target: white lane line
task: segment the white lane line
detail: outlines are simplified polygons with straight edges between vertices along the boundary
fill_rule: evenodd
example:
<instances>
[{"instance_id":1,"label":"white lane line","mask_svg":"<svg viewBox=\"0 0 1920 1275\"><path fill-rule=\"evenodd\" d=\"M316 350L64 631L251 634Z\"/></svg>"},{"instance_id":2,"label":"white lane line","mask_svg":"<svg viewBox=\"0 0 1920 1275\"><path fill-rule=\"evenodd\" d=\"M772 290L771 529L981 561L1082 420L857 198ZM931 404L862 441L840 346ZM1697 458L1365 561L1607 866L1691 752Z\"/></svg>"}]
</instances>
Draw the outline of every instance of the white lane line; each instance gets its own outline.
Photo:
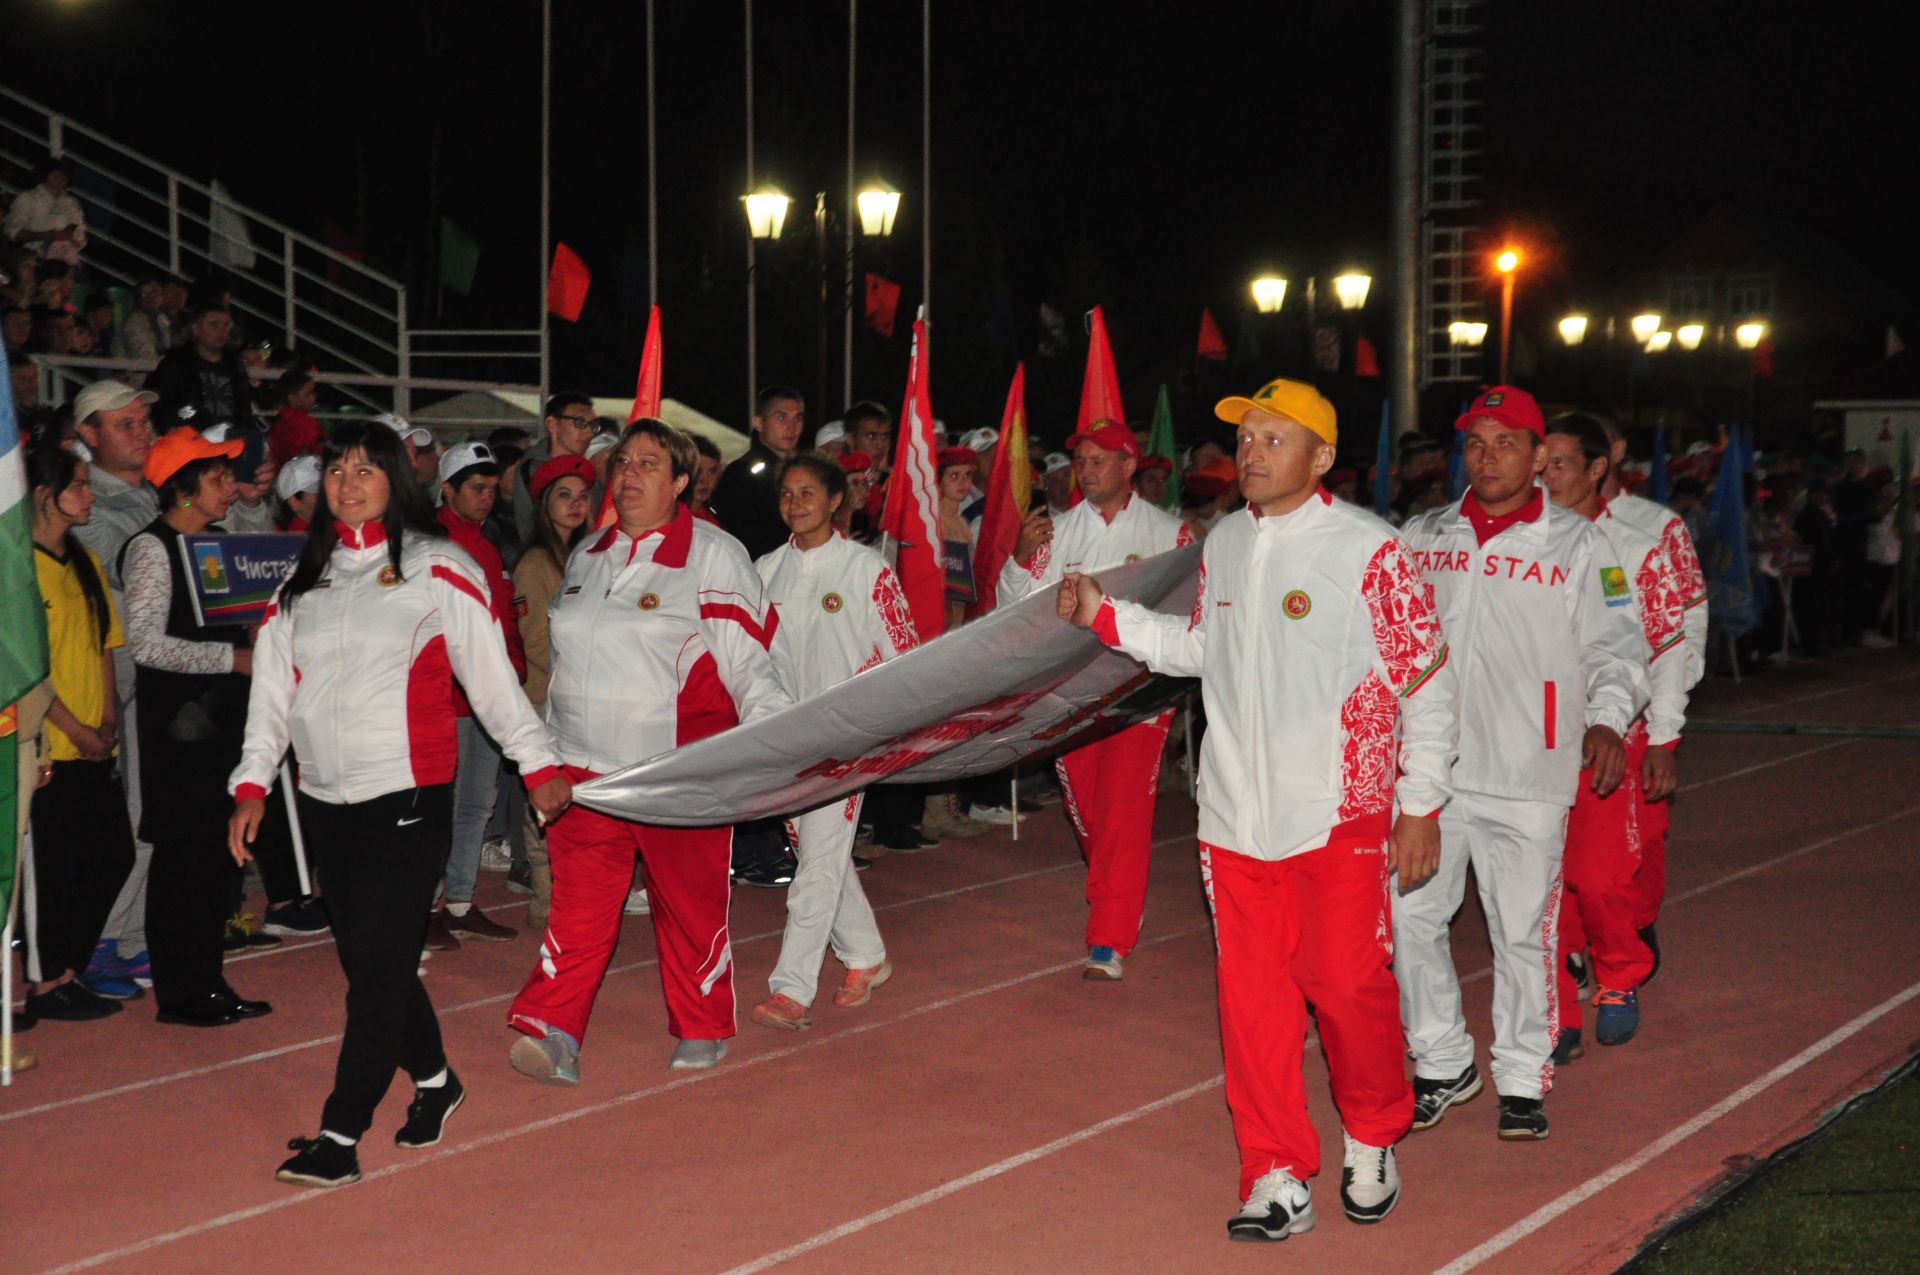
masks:
<instances>
[{"instance_id":1,"label":"white lane line","mask_svg":"<svg viewBox=\"0 0 1920 1275\"><path fill-rule=\"evenodd\" d=\"M1911 671L1904 673L1825 689L1797 696L1755 704L1730 712L1725 716L1742 716L1866 689L1920 677L1920 671Z\"/></svg>"},{"instance_id":2,"label":"white lane line","mask_svg":"<svg viewBox=\"0 0 1920 1275\"><path fill-rule=\"evenodd\" d=\"M1642 1168L1683 1141L1712 1124L1782 1080L1822 1057L1883 1017L1920 996L1919 981L1832 1032L1804 1050L1652 1142L1630 1156L1545 1205L1436 1271L1436 1275L1460 1275L1519 1243L1570 1210Z\"/></svg>"},{"instance_id":3,"label":"white lane line","mask_svg":"<svg viewBox=\"0 0 1920 1275\"><path fill-rule=\"evenodd\" d=\"M1920 813L1920 805L1914 805L1872 822L1852 827L1771 858L1750 865L1668 898L1667 904L1677 904L1712 890L1743 879L1848 838L1870 832Z\"/></svg>"},{"instance_id":4,"label":"white lane line","mask_svg":"<svg viewBox=\"0 0 1920 1275\"><path fill-rule=\"evenodd\" d=\"M363 1176L366 1183L435 1165L452 1158L603 1113L631 1103L715 1079L724 1078L756 1066L830 1046L841 1041L938 1013L947 1009L1070 970L1083 969L1086 959L1078 957L918 1006L896 1016L822 1034L809 1041L772 1050L719 1069L695 1073L570 1110L423 1155L398 1161ZM65 1275L149 1252L158 1248L297 1205L334 1198L330 1191L304 1190L50 1269L44 1275ZM1149 947L1211 931L1202 925L1140 942L1139 947Z\"/></svg>"},{"instance_id":5,"label":"white lane line","mask_svg":"<svg viewBox=\"0 0 1920 1275\"><path fill-rule=\"evenodd\" d=\"M820 1248L1062 1151L1222 1086L1225 1076L1217 1075L1209 1079L995 1163L811 1237L796 1244L727 1270L723 1275L752 1275Z\"/></svg>"},{"instance_id":6,"label":"white lane line","mask_svg":"<svg viewBox=\"0 0 1920 1275\"><path fill-rule=\"evenodd\" d=\"M1676 793L1686 793L1748 775L1809 756L1859 742L1857 739L1849 738L1813 746L1785 756L1708 778L1681 785L1677 788Z\"/></svg>"}]
</instances>

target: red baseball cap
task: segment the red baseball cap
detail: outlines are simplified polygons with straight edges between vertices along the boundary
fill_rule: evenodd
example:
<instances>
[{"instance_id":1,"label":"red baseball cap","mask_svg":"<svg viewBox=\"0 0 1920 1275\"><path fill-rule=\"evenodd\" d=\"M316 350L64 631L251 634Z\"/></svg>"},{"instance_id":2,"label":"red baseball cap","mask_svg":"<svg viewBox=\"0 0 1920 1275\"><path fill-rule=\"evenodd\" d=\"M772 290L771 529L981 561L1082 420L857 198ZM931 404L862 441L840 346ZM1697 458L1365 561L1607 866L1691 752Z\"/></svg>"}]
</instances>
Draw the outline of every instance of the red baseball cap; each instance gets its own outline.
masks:
<instances>
[{"instance_id":1,"label":"red baseball cap","mask_svg":"<svg viewBox=\"0 0 1920 1275\"><path fill-rule=\"evenodd\" d=\"M599 479L599 473L595 465L583 456L575 455L563 455L550 458L538 468L528 486L529 495L535 502L539 501L547 488L558 479L570 476L580 478L591 488Z\"/></svg>"},{"instance_id":2,"label":"red baseball cap","mask_svg":"<svg viewBox=\"0 0 1920 1275\"><path fill-rule=\"evenodd\" d=\"M1125 426L1110 420L1097 420L1066 439L1065 449L1070 453L1082 442L1090 442L1107 451L1120 452L1139 460L1142 455L1138 440Z\"/></svg>"},{"instance_id":3,"label":"red baseball cap","mask_svg":"<svg viewBox=\"0 0 1920 1275\"><path fill-rule=\"evenodd\" d=\"M939 449L937 456L937 467L943 470L950 467L977 465L979 456L974 449L960 446L951 446Z\"/></svg>"},{"instance_id":4,"label":"red baseball cap","mask_svg":"<svg viewBox=\"0 0 1920 1275\"><path fill-rule=\"evenodd\" d=\"M1170 473L1172 468L1172 461L1165 456L1155 455L1150 455L1142 458L1138 466L1138 472L1161 472Z\"/></svg>"},{"instance_id":5,"label":"red baseball cap","mask_svg":"<svg viewBox=\"0 0 1920 1275\"><path fill-rule=\"evenodd\" d=\"M872 460L864 451L850 450L842 453L836 460L844 473L851 474L870 471L872 467Z\"/></svg>"},{"instance_id":6,"label":"red baseball cap","mask_svg":"<svg viewBox=\"0 0 1920 1275\"><path fill-rule=\"evenodd\" d=\"M1489 418L1505 428L1529 432L1544 440L1546 433L1544 417L1534 397L1526 391L1512 386L1503 385L1490 388L1481 394L1456 421L1455 430L1466 431L1477 418Z\"/></svg>"}]
</instances>

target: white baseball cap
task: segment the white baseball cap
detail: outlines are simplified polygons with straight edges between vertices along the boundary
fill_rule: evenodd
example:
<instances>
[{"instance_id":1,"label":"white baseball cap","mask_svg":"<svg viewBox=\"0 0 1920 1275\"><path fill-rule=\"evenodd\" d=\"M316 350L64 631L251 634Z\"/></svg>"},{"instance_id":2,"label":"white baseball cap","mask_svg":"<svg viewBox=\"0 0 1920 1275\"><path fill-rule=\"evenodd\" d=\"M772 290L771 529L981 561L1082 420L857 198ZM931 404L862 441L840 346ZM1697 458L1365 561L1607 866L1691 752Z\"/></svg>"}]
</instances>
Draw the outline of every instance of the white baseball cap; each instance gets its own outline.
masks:
<instances>
[{"instance_id":1,"label":"white baseball cap","mask_svg":"<svg viewBox=\"0 0 1920 1275\"><path fill-rule=\"evenodd\" d=\"M836 420L827 423L821 427L816 436L815 447L824 447L833 442L844 442L846 437L844 421Z\"/></svg>"},{"instance_id":2,"label":"white baseball cap","mask_svg":"<svg viewBox=\"0 0 1920 1275\"><path fill-rule=\"evenodd\" d=\"M117 410L138 401L151 405L158 401L158 394L151 391L142 391L115 380L101 380L86 386L78 392L73 401L73 413L75 421L83 421L96 412Z\"/></svg>"},{"instance_id":3,"label":"white baseball cap","mask_svg":"<svg viewBox=\"0 0 1920 1275\"><path fill-rule=\"evenodd\" d=\"M498 465L497 459L487 443L476 441L465 441L447 448L440 457L437 469L437 481L442 484L447 483L464 470L477 465Z\"/></svg>"},{"instance_id":4,"label":"white baseball cap","mask_svg":"<svg viewBox=\"0 0 1920 1275\"><path fill-rule=\"evenodd\" d=\"M614 448L619 443L619 436L609 432L602 432L597 434L589 442L583 454L588 459L594 458Z\"/></svg>"},{"instance_id":5,"label":"white baseball cap","mask_svg":"<svg viewBox=\"0 0 1920 1275\"><path fill-rule=\"evenodd\" d=\"M1043 472L1047 474L1072 467L1072 459L1063 452L1052 452L1045 455L1043 462Z\"/></svg>"},{"instance_id":6,"label":"white baseball cap","mask_svg":"<svg viewBox=\"0 0 1920 1275\"><path fill-rule=\"evenodd\" d=\"M318 492L321 480L321 469L319 459L311 454L302 454L291 459L281 468L274 482L274 490L281 500L290 501L295 495L305 492Z\"/></svg>"},{"instance_id":7,"label":"white baseball cap","mask_svg":"<svg viewBox=\"0 0 1920 1275\"><path fill-rule=\"evenodd\" d=\"M998 430L981 426L962 435L960 445L978 452L994 446L998 440Z\"/></svg>"},{"instance_id":8,"label":"white baseball cap","mask_svg":"<svg viewBox=\"0 0 1920 1275\"><path fill-rule=\"evenodd\" d=\"M370 418L373 422L383 425L392 430L404 441L410 441L418 445L433 443L433 435L427 428L413 425L394 413L381 413Z\"/></svg>"}]
</instances>

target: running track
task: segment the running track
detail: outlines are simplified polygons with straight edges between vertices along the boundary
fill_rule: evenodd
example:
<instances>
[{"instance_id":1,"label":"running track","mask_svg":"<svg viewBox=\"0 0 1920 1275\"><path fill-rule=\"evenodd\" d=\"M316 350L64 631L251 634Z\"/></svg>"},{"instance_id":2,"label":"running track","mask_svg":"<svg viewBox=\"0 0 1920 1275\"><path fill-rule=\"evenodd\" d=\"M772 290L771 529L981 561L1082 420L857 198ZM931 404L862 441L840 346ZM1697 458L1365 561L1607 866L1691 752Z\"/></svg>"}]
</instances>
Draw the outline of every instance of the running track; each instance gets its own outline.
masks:
<instances>
[{"instance_id":1,"label":"running track","mask_svg":"<svg viewBox=\"0 0 1920 1275\"><path fill-rule=\"evenodd\" d=\"M1224 1241L1236 1168L1221 1086L1206 917L1192 854L1190 803L1163 799L1145 942L1117 987L1078 978L1082 872L1057 806L1036 814L1016 844L1003 833L883 862L865 877L900 973L864 1010L837 1011L824 996L812 1031L790 1036L743 1022L775 957L782 895L742 890L733 909L743 1026L728 1060L713 1073L670 1073L648 922L633 917L599 1004L578 1090L541 1088L507 1069L504 1006L533 959L530 938L435 957L428 982L470 1098L435 1151L402 1153L389 1143L408 1097L399 1081L362 1148L363 1183L337 1192L296 1191L270 1179L288 1136L313 1133L342 1015L330 943L299 943L231 963L231 981L278 1011L251 1024L205 1033L154 1025L147 1001L102 1024L44 1024L22 1040L43 1062L0 1095L0 1191L7 1270L194 1271L288 1261L314 1272L526 1263L582 1271L1028 1271L1236 1269L1307 1260L1320 1270L1606 1271L1734 1166L1780 1145L1909 1054L1920 1035L1920 950L1912 938L1912 827L1920 813L1920 740L1697 735L1685 745L1660 980L1644 994L1641 1038L1565 1068L1549 1102L1554 1134L1545 1144L1499 1144L1487 1096L1401 1145L1404 1202L1380 1227L1352 1226L1337 1207L1339 1136L1317 1048L1308 1053L1309 1085L1331 1168L1317 1180L1319 1228L1274 1255ZM1920 723L1920 657L1892 651L1791 666L1739 687L1715 682L1696 699L1696 717L1884 725ZM1485 931L1471 901L1454 938L1485 1068ZM518 913L489 875L482 894L511 923Z\"/></svg>"}]
</instances>

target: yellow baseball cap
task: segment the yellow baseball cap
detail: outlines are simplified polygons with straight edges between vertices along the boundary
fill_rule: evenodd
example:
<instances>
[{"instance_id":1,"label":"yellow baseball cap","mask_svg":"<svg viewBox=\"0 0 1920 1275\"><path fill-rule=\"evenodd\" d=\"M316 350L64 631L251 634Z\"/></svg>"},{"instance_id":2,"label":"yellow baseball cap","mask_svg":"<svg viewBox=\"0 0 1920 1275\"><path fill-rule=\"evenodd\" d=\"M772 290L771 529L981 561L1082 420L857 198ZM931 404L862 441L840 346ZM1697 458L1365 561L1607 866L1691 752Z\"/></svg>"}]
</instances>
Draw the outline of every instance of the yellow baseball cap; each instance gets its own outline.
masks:
<instances>
[{"instance_id":1,"label":"yellow baseball cap","mask_svg":"<svg viewBox=\"0 0 1920 1275\"><path fill-rule=\"evenodd\" d=\"M1282 378L1270 381L1249 398L1236 396L1221 400L1215 407L1216 417L1238 427L1249 411L1258 410L1292 420L1306 427L1328 444L1337 443L1337 421L1334 406L1312 386L1306 383Z\"/></svg>"}]
</instances>

